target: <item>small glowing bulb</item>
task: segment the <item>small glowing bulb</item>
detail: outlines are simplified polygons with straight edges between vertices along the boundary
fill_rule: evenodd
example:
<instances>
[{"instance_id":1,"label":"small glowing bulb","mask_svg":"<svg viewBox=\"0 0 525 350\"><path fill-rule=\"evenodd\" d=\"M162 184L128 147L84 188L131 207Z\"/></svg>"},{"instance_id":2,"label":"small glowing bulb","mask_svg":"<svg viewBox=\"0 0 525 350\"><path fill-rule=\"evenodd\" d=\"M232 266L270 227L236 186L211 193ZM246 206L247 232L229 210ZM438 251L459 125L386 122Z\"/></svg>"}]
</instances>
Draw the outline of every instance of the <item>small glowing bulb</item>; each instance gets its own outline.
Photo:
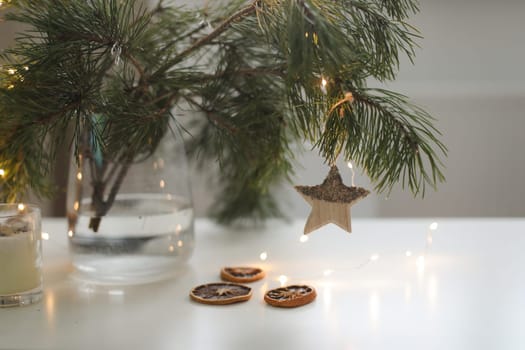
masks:
<instances>
[{"instance_id":1,"label":"small glowing bulb","mask_svg":"<svg viewBox=\"0 0 525 350\"><path fill-rule=\"evenodd\" d=\"M68 232L68 237L71 237L69 238L73 237L73 232L74 231L70 230Z\"/></svg>"},{"instance_id":2,"label":"small glowing bulb","mask_svg":"<svg viewBox=\"0 0 525 350\"><path fill-rule=\"evenodd\" d=\"M16 70L12 68L11 68L7 70L8 74L13 75L16 73Z\"/></svg>"},{"instance_id":3,"label":"small glowing bulb","mask_svg":"<svg viewBox=\"0 0 525 350\"><path fill-rule=\"evenodd\" d=\"M182 230L182 226L179 224L177 224L176 227L176 233L179 234L180 234L180 233Z\"/></svg>"},{"instance_id":4,"label":"small glowing bulb","mask_svg":"<svg viewBox=\"0 0 525 350\"><path fill-rule=\"evenodd\" d=\"M379 259L379 255L378 254L374 254L370 257L370 261L377 261Z\"/></svg>"},{"instance_id":5,"label":"small glowing bulb","mask_svg":"<svg viewBox=\"0 0 525 350\"><path fill-rule=\"evenodd\" d=\"M15 87L14 84L10 84L7 88L9 90L15 89L13 88Z\"/></svg>"},{"instance_id":6,"label":"small glowing bulb","mask_svg":"<svg viewBox=\"0 0 525 350\"><path fill-rule=\"evenodd\" d=\"M313 41L315 45L319 45L318 44L319 39L317 33L314 32L313 35Z\"/></svg>"},{"instance_id":7,"label":"small glowing bulb","mask_svg":"<svg viewBox=\"0 0 525 350\"><path fill-rule=\"evenodd\" d=\"M322 76L321 83L321 90L323 94L327 94L327 88L326 88L328 83L326 79L323 77Z\"/></svg>"},{"instance_id":8,"label":"small glowing bulb","mask_svg":"<svg viewBox=\"0 0 525 350\"><path fill-rule=\"evenodd\" d=\"M77 180L81 181L82 179L82 173L80 172L78 172L76 178L77 176Z\"/></svg>"},{"instance_id":9,"label":"small glowing bulb","mask_svg":"<svg viewBox=\"0 0 525 350\"><path fill-rule=\"evenodd\" d=\"M309 32L305 32L305 37L308 38L309 36Z\"/></svg>"},{"instance_id":10,"label":"small glowing bulb","mask_svg":"<svg viewBox=\"0 0 525 350\"><path fill-rule=\"evenodd\" d=\"M183 247L183 243L180 239L177 243L178 248L179 247Z\"/></svg>"},{"instance_id":11,"label":"small glowing bulb","mask_svg":"<svg viewBox=\"0 0 525 350\"><path fill-rule=\"evenodd\" d=\"M19 204L18 205L18 210L20 211L24 211L25 209L25 205L21 203Z\"/></svg>"},{"instance_id":12,"label":"small glowing bulb","mask_svg":"<svg viewBox=\"0 0 525 350\"><path fill-rule=\"evenodd\" d=\"M75 211L78 211L79 209L79 203L80 202L76 201L75 200L74 205L73 207Z\"/></svg>"},{"instance_id":13,"label":"small glowing bulb","mask_svg":"<svg viewBox=\"0 0 525 350\"><path fill-rule=\"evenodd\" d=\"M259 259L263 261L267 260L268 256L267 252L262 252L259 257L261 258Z\"/></svg>"},{"instance_id":14,"label":"small glowing bulb","mask_svg":"<svg viewBox=\"0 0 525 350\"><path fill-rule=\"evenodd\" d=\"M408 249L405 253L406 258L407 257L411 257L412 256L412 252L409 250Z\"/></svg>"},{"instance_id":15,"label":"small glowing bulb","mask_svg":"<svg viewBox=\"0 0 525 350\"><path fill-rule=\"evenodd\" d=\"M42 232L41 237L43 240L49 240L50 236L49 233L45 232Z\"/></svg>"},{"instance_id":16,"label":"small glowing bulb","mask_svg":"<svg viewBox=\"0 0 525 350\"><path fill-rule=\"evenodd\" d=\"M350 170L352 174L351 183L352 183L352 187L355 187L355 173L353 167L353 165L351 161L348 161L347 165Z\"/></svg>"},{"instance_id":17,"label":"small glowing bulb","mask_svg":"<svg viewBox=\"0 0 525 350\"><path fill-rule=\"evenodd\" d=\"M164 188L165 186L165 181L164 180L160 180L160 188Z\"/></svg>"},{"instance_id":18,"label":"small glowing bulb","mask_svg":"<svg viewBox=\"0 0 525 350\"><path fill-rule=\"evenodd\" d=\"M173 245L170 245L169 247L169 251L172 252L174 252L174 248L175 249Z\"/></svg>"},{"instance_id":19,"label":"small glowing bulb","mask_svg":"<svg viewBox=\"0 0 525 350\"><path fill-rule=\"evenodd\" d=\"M4 169L0 169L0 177L4 177L5 175L5 170Z\"/></svg>"},{"instance_id":20,"label":"small glowing bulb","mask_svg":"<svg viewBox=\"0 0 525 350\"><path fill-rule=\"evenodd\" d=\"M278 278L279 283L280 281L281 286L283 286L287 283L288 279L288 277L284 275L280 275Z\"/></svg>"},{"instance_id":21,"label":"small glowing bulb","mask_svg":"<svg viewBox=\"0 0 525 350\"><path fill-rule=\"evenodd\" d=\"M429 229L432 230L437 230L438 226L438 223L436 222L434 222L430 224Z\"/></svg>"},{"instance_id":22,"label":"small glowing bulb","mask_svg":"<svg viewBox=\"0 0 525 350\"><path fill-rule=\"evenodd\" d=\"M29 67L27 66L25 66L22 68L26 71L30 70L29 69Z\"/></svg>"},{"instance_id":23,"label":"small glowing bulb","mask_svg":"<svg viewBox=\"0 0 525 350\"><path fill-rule=\"evenodd\" d=\"M308 241L309 239L309 237L305 235L304 235L300 237L299 241L302 243L304 243Z\"/></svg>"}]
</instances>

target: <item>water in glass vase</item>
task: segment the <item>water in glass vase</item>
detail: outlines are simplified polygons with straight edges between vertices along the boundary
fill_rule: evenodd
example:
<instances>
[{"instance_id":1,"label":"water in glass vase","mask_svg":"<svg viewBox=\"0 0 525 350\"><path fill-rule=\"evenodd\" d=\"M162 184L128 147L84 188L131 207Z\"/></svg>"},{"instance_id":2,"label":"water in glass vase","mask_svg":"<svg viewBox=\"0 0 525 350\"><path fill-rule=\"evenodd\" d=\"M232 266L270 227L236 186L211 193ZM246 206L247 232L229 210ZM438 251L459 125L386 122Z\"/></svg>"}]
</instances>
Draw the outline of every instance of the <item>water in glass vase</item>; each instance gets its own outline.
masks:
<instances>
[{"instance_id":1,"label":"water in glass vase","mask_svg":"<svg viewBox=\"0 0 525 350\"><path fill-rule=\"evenodd\" d=\"M90 226L95 214L88 210L77 212L74 228L70 233L70 245L73 263L77 271L76 277L100 283L119 284L151 282L171 277L177 273L192 253L194 244L193 217L193 207L178 197L162 194L124 194L118 196L107 215L101 218L96 233ZM90 199L83 199L81 208L90 208Z\"/></svg>"}]
</instances>

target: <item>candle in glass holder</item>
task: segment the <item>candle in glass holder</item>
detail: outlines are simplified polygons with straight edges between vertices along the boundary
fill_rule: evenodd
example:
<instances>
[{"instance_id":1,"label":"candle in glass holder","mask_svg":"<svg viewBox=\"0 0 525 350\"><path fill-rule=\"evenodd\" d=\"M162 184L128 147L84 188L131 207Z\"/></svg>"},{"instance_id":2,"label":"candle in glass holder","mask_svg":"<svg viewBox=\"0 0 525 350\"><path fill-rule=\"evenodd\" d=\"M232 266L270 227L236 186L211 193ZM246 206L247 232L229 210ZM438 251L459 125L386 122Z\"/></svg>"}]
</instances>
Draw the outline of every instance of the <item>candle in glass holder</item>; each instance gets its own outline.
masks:
<instances>
[{"instance_id":1,"label":"candle in glass holder","mask_svg":"<svg viewBox=\"0 0 525 350\"><path fill-rule=\"evenodd\" d=\"M41 299L42 293L42 278L41 267L42 263L41 228L40 212L38 208L26 205L18 205L0 204L0 306L15 306L31 304Z\"/></svg>"}]
</instances>

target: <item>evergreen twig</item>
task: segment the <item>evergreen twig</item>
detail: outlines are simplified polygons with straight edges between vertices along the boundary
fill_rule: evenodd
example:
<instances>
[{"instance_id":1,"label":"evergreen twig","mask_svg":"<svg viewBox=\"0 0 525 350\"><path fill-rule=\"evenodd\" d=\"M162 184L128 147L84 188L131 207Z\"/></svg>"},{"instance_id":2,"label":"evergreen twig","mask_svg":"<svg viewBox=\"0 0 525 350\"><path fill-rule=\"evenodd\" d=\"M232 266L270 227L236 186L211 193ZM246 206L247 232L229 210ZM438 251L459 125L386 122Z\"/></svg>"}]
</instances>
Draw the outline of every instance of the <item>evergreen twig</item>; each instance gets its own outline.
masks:
<instances>
[{"instance_id":1,"label":"evergreen twig","mask_svg":"<svg viewBox=\"0 0 525 350\"><path fill-rule=\"evenodd\" d=\"M201 160L216 159L221 167L219 182L221 190L214 212L222 222L248 217L262 218L280 213L269 188L292 174L293 153L289 144L306 140L313 142L327 162L332 163L340 153L364 169L379 191L389 191L397 182L422 195L427 184L434 187L444 179L441 158L447 154L432 119L425 111L412 105L406 97L389 91L367 87L367 77L382 81L395 79L401 55L413 60L419 34L406 20L418 10L417 0L231 0L221 7L192 10L167 6L161 1L148 11L135 0L12 0L5 19L24 23L29 29L19 33L16 44L0 55L0 169L4 170L0 179L1 200L16 201L30 188L43 195L49 194L52 188L47 181L57 149L73 144L76 156L84 151L85 134L109 158L97 165L92 154L87 158L98 185L92 195L99 204L96 215L103 216L111 206L129 165L150 155L160 137L168 132L170 118L193 132L188 148ZM175 107L188 108L193 116L176 117L170 112ZM352 93L353 103L339 103L347 93ZM65 130L73 130L72 140L64 140ZM320 88L321 77L327 80L326 92ZM201 24L197 19L202 13L207 17Z\"/></svg>"}]
</instances>

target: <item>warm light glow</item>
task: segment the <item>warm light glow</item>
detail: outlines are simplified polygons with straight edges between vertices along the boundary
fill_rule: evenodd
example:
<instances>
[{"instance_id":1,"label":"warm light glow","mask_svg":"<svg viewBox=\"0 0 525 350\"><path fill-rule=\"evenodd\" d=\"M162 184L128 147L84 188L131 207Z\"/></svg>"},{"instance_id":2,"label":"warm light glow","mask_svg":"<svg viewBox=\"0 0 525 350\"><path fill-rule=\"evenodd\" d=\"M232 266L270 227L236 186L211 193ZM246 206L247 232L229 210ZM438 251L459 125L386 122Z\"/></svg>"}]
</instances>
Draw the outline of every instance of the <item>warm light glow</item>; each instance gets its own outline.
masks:
<instances>
[{"instance_id":1,"label":"warm light glow","mask_svg":"<svg viewBox=\"0 0 525 350\"><path fill-rule=\"evenodd\" d=\"M7 70L8 74L13 75L16 73L16 70L12 68L11 68Z\"/></svg>"},{"instance_id":2,"label":"warm light glow","mask_svg":"<svg viewBox=\"0 0 525 350\"><path fill-rule=\"evenodd\" d=\"M164 168L164 160L161 158L159 158L158 163L158 165L160 169Z\"/></svg>"},{"instance_id":3,"label":"warm light glow","mask_svg":"<svg viewBox=\"0 0 525 350\"><path fill-rule=\"evenodd\" d=\"M432 230L437 230L438 226L438 223L436 222L434 222L430 224L429 229Z\"/></svg>"},{"instance_id":4,"label":"warm light glow","mask_svg":"<svg viewBox=\"0 0 525 350\"><path fill-rule=\"evenodd\" d=\"M418 271L419 272L423 272L425 268L425 257L423 256L419 256L417 260L416 264Z\"/></svg>"},{"instance_id":5,"label":"warm light glow","mask_svg":"<svg viewBox=\"0 0 525 350\"><path fill-rule=\"evenodd\" d=\"M329 269L327 269L323 271L323 275L326 277L327 277L333 274L333 270Z\"/></svg>"},{"instance_id":6,"label":"warm light glow","mask_svg":"<svg viewBox=\"0 0 525 350\"><path fill-rule=\"evenodd\" d=\"M349 161L347 164L348 168L353 169L353 164Z\"/></svg>"},{"instance_id":7,"label":"warm light glow","mask_svg":"<svg viewBox=\"0 0 525 350\"><path fill-rule=\"evenodd\" d=\"M18 205L18 210L20 211L24 211L25 209L25 205L21 203L19 204Z\"/></svg>"},{"instance_id":8,"label":"warm light glow","mask_svg":"<svg viewBox=\"0 0 525 350\"><path fill-rule=\"evenodd\" d=\"M318 44L319 39L317 33L314 32L313 35L313 42L315 45L319 45Z\"/></svg>"},{"instance_id":9,"label":"warm light glow","mask_svg":"<svg viewBox=\"0 0 525 350\"><path fill-rule=\"evenodd\" d=\"M80 172L78 172L76 178L77 176L77 180L81 181L82 179L82 173Z\"/></svg>"},{"instance_id":10,"label":"warm light glow","mask_svg":"<svg viewBox=\"0 0 525 350\"><path fill-rule=\"evenodd\" d=\"M177 224L176 227L176 234L180 234L180 233L182 230L182 226L179 224Z\"/></svg>"},{"instance_id":11,"label":"warm light glow","mask_svg":"<svg viewBox=\"0 0 525 350\"><path fill-rule=\"evenodd\" d=\"M309 239L310 238L306 235L304 235L300 237L299 241L302 243L304 243L308 241Z\"/></svg>"},{"instance_id":12,"label":"warm light glow","mask_svg":"<svg viewBox=\"0 0 525 350\"><path fill-rule=\"evenodd\" d=\"M267 260L268 255L267 252L262 252L259 257L261 258L259 259L263 261Z\"/></svg>"},{"instance_id":13,"label":"warm light glow","mask_svg":"<svg viewBox=\"0 0 525 350\"><path fill-rule=\"evenodd\" d=\"M30 70L29 69L29 67L27 66L25 66L22 68L26 71Z\"/></svg>"},{"instance_id":14,"label":"warm light glow","mask_svg":"<svg viewBox=\"0 0 525 350\"><path fill-rule=\"evenodd\" d=\"M408 249L405 253L406 258L407 257L411 257L412 256L412 252L409 250Z\"/></svg>"},{"instance_id":15,"label":"warm light glow","mask_svg":"<svg viewBox=\"0 0 525 350\"><path fill-rule=\"evenodd\" d=\"M55 317L56 311L55 294L53 290L54 289L48 288L44 294L45 301L44 302L45 309L45 314L47 317L47 324L53 326L54 326Z\"/></svg>"},{"instance_id":16,"label":"warm light glow","mask_svg":"<svg viewBox=\"0 0 525 350\"><path fill-rule=\"evenodd\" d=\"M70 230L68 232L68 237L71 237L69 238L73 237L73 232L74 231Z\"/></svg>"},{"instance_id":17,"label":"warm light glow","mask_svg":"<svg viewBox=\"0 0 525 350\"><path fill-rule=\"evenodd\" d=\"M280 275L278 278L279 283L280 281L281 286L284 286L288 281L288 277L284 275Z\"/></svg>"},{"instance_id":18,"label":"warm light glow","mask_svg":"<svg viewBox=\"0 0 525 350\"><path fill-rule=\"evenodd\" d=\"M179 247L183 247L183 241L179 240L177 243L178 248Z\"/></svg>"},{"instance_id":19,"label":"warm light glow","mask_svg":"<svg viewBox=\"0 0 525 350\"><path fill-rule=\"evenodd\" d=\"M4 177L5 175L5 170L4 169L0 169L0 177Z\"/></svg>"},{"instance_id":20,"label":"warm light glow","mask_svg":"<svg viewBox=\"0 0 525 350\"><path fill-rule=\"evenodd\" d=\"M378 260L379 259L379 255L378 254L374 254L370 257L370 261L371 261L373 262Z\"/></svg>"},{"instance_id":21,"label":"warm light glow","mask_svg":"<svg viewBox=\"0 0 525 350\"><path fill-rule=\"evenodd\" d=\"M108 292L108 295L113 296L124 296L125 294L126 293L122 290L118 290L117 289L113 290L109 290Z\"/></svg>"},{"instance_id":22,"label":"warm light glow","mask_svg":"<svg viewBox=\"0 0 525 350\"><path fill-rule=\"evenodd\" d=\"M80 202L76 201L75 200L74 205L73 207L75 211L78 211L79 209L79 203Z\"/></svg>"},{"instance_id":23,"label":"warm light glow","mask_svg":"<svg viewBox=\"0 0 525 350\"><path fill-rule=\"evenodd\" d=\"M326 79L323 77L322 76L321 83L321 90L323 94L327 94L327 88L326 88L328 83Z\"/></svg>"},{"instance_id":24,"label":"warm light glow","mask_svg":"<svg viewBox=\"0 0 525 350\"><path fill-rule=\"evenodd\" d=\"M170 245L169 247L169 251L172 252L174 252L175 248L173 245Z\"/></svg>"},{"instance_id":25,"label":"warm light glow","mask_svg":"<svg viewBox=\"0 0 525 350\"><path fill-rule=\"evenodd\" d=\"M165 186L165 181L164 180L160 180L160 188L164 188Z\"/></svg>"},{"instance_id":26,"label":"warm light glow","mask_svg":"<svg viewBox=\"0 0 525 350\"><path fill-rule=\"evenodd\" d=\"M373 326L377 326L378 320L379 322L380 310L380 300L379 296L377 292L373 292L370 296L369 301L369 313L370 321L372 322Z\"/></svg>"},{"instance_id":27,"label":"warm light glow","mask_svg":"<svg viewBox=\"0 0 525 350\"><path fill-rule=\"evenodd\" d=\"M307 32L305 32L305 37L308 38L309 37L309 33Z\"/></svg>"},{"instance_id":28,"label":"warm light glow","mask_svg":"<svg viewBox=\"0 0 525 350\"><path fill-rule=\"evenodd\" d=\"M47 241L47 239L48 241L50 237L49 233L45 232L42 232L41 237L42 239Z\"/></svg>"}]
</instances>

